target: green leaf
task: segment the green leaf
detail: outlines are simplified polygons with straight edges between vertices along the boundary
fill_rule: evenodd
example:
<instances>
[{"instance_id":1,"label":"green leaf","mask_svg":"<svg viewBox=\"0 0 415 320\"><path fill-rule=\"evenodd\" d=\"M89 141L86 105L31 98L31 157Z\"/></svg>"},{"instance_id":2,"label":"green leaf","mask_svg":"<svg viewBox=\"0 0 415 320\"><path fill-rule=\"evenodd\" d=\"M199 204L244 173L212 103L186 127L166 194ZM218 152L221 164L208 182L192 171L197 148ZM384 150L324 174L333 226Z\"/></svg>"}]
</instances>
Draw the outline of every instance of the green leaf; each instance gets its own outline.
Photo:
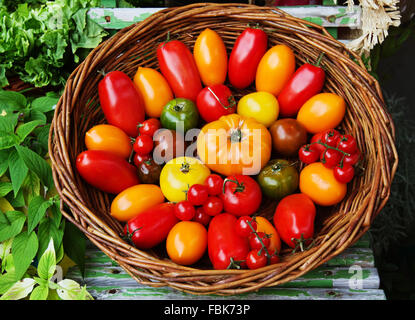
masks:
<instances>
[{"instance_id":1,"label":"green leaf","mask_svg":"<svg viewBox=\"0 0 415 320\"><path fill-rule=\"evenodd\" d=\"M75 262L80 271L82 276L85 277L85 262L86 242L86 238L83 232L80 231L75 225L68 221L66 221L63 240L63 244L65 252L69 258Z\"/></svg>"},{"instance_id":2,"label":"green leaf","mask_svg":"<svg viewBox=\"0 0 415 320\"><path fill-rule=\"evenodd\" d=\"M47 300L48 294L49 294L49 290L48 286L44 286L40 285L36 287L35 287L30 296L30 300Z\"/></svg>"},{"instance_id":3,"label":"green leaf","mask_svg":"<svg viewBox=\"0 0 415 320\"><path fill-rule=\"evenodd\" d=\"M20 157L24 162L26 166L38 176L41 181L49 190L53 185L52 170L48 163L39 155L33 151L26 147L22 146L16 146L16 149Z\"/></svg>"},{"instance_id":4,"label":"green leaf","mask_svg":"<svg viewBox=\"0 0 415 320\"><path fill-rule=\"evenodd\" d=\"M53 203L53 202L46 200L43 197L39 196L35 196L29 204L28 209L28 233L32 232L37 225L44 216L46 211Z\"/></svg>"},{"instance_id":5,"label":"green leaf","mask_svg":"<svg viewBox=\"0 0 415 320\"><path fill-rule=\"evenodd\" d=\"M14 111L18 111L23 109L26 107L27 103L25 96L19 92L11 91L0 89L0 114L4 114L5 111L8 114Z\"/></svg>"},{"instance_id":6,"label":"green leaf","mask_svg":"<svg viewBox=\"0 0 415 320\"><path fill-rule=\"evenodd\" d=\"M12 150L9 156L8 162L10 177L12 184L15 198L17 195L18 191L19 191L28 172L28 168L23 160L19 155L16 150Z\"/></svg>"},{"instance_id":7,"label":"green leaf","mask_svg":"<svg viewBox=\"0 0 415 320\"><path fill-rule=\"evenodd\" d=\"M54 106L58 103L59 97L47 96L43 96L45 97L40 97L33 100L32 105L32 109L40 112L45 113L53 110Z\"/></svg>"},{"instance_id":8,"label":"green leaf","mask_svg":"<svg viewBox=\"0 0 415 320\"><path fill-rule=\"evenodd\" d=\"M0 296L0 300L17 300L25 298L32 291L35 284L34 280L30 278L26 278L16 282L6 293L5 292L1 298Z\"/></svg>"},{"instance_id":9,"label":"green leaf","mask_svg":"<svg viewBox=\"0 0 415 320\"><path fill-rule=\"evenodd\" d=\"M54 247L53 240L51 237L48 247L41 257L39 261L38 268L38 274L41 278L46 280L50 280L55 272L56 268L56 257Z\"/></svg>"},{"instance_id":10,"label":"green leaf","mask_svg":"<svg viewBox=\"0 0 415 320\"><path fill-rule=\"evenodd\" d=\"M0 294L3 294L9 290L17 281L16 276L14 272L8 272L0 276Z\"/></svg>"},{"instance_id":11,"label":"green leaf","mask_svg":"<svg viewBox=\"0 0 415 320\"><path fill-rule=\"evenodd\" d=\"M58 282L58 284L61 288L57 290L57 292L60 298L64 300L76 300L80 298L84 293L84 299L92 300L93 299L91 295L84 290L78 283L70 279L65 279L63 280Z\"/></svg>"},{"instance_id":12,"label":"green leaf","mask_svg":"<svg viewBox=\"0 0 415 320\"><path fill-rule=\"evenodd\" d=\"M19 114L15 113L16 114L11 114L1 115L0 113L0 132L3 133L13 133L18 121Z\"/></svg>"},{"instance_id":13,"label":"green leaf","mask_svg":"<svg viewBox=\"0 0 415 320\"><path fill-rule=\"evenodd\" d=\"M0 182L0 197L2 197L6 196L9 192L13 190L12 183L10 182Z\"/></svg>"},{"instance_id":14,"label":"green leaf","mask_svg":"<svg viewBox=\"0 0 415 320\"><path fill-rule=\"evenodd\" d=\"M37 176L36 174L31 171L29 171L23 183L21 188L23 191L24 196L26 203L30 203L34 197L40 195L40 186L41 188L40 180Z\"/></svg>"},{"instance_id":15,"label":"green leaf","mask_svg":"<svg viewBox=\"0 0 415 320\"><path fill-rule=\"evenodd\" d=\"M32 121L25 123L17 128L16 133L19 137L20 138L20 142L23 142L24 140L36 127L45 123L43 120L35 120L33 121Z\"/></svg>"},{"instance_id":16,"label":"green leaf","mask_svg":"<svg viewBox=\"0 0 415 320\"><path fill-rule=\"evenodd\" d=\"M45 123L47 122L47 118L45 114L41 112L36 110L32 110L30 113L30 116L31 120L36 121L43 121L41 122Z\"/></svg>"},{"instance_id":17,"label":"green leaf","mask_svg":"<svg viewBox=\"0 0 415 320\"><path fill-rule=\"evenodd\" d=\"M5 214L0 211L0 243L14 237L20 233L26 220L26 216L24 213L17 211L10 211L5 213Z\"/></svg>"},{"instance_id":18,"label":"green leaf","mask_svg":"<svg viewBox=\"0 0 415 320\"><path fill-rule=\"evenodd\" d=\"M55 252L57 252L62 242L63 236L63 230L57 228L52 219L46 217L39 225L38 229L39 245L38 258L40 258L47 248L49 244L50 239L54 239L53 240Z\"/></svg>"},{"instance_id":19,"label":"green leaf","mask_svg":"<svg viewBox=\"0 0 415 320\"><path fill-rule=\"evenodd\" d=\"M15 266L15 270L17 279L20 279L24 274L28 268L36 254L38 249L39 244L38 243L38 239L35 232L31 232L30 234L23 232L16 236L13 241L12 246L12 253L14 261Z\"/></svg>"},{"instance_id":20,"label":"green leaf","mask_svg":"<svg viewBox=\"0 0 415 320\"><path fill-rule=\"evenodd\" d=\"M0 150L0 176L1 176L7 171L8 167L8 160L10 151L8 150Z\"/></svg>"}]
</instances>

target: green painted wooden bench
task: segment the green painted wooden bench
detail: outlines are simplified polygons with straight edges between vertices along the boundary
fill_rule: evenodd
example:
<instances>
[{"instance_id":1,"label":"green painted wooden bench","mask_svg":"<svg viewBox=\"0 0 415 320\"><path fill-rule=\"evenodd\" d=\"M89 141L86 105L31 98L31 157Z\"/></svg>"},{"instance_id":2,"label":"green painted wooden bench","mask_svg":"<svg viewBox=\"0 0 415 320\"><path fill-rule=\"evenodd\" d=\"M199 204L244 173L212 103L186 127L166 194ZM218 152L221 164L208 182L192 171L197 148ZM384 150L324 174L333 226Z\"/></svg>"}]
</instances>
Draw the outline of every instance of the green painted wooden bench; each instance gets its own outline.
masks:
<instances>
[{"instance_id":1,"label":"green painted wooden bench","mask_svg":"<svg viewBox=\"0 0 415 320\"><path fill-rule=\"evenodd\" d=\"M91 243L88 243L87 252L85 278L82 277L78 267L73 267L68 270L66 277L87 285L87 289L96 300L144 300L148 299L155 300L167 300L210 299L225 300L229 299L236 300L284 300L295 299L308 300L312 299L319 300L386 300L383 289L379 289L380 282L377 270L374 264L374 257L367 238L363 237L356 244L318 268L309 272L301 277L277 287L262 288L257 292L231 296L208 295L200 296L191 295L168 287L155 288L138 284L134 279L119 266Z\"/></svg>"},{"instance_id":2,"label":"green painted wooden bench","mask_svg":"<svg viewBox=\"0 0 415 320\"><path fill-rule=\"evenodd\" d=\"M247 299L251 300L260 299L333 299L337 300L350 299L359 300L363 299L376 300L382 300L386 299L384 292L379 287L379 277L374 264L374 258L367 238L362 238L356 244L322 266L295 280L277 287L262 288L258 292L226 297L214 295L202 296L196 296L184 293L168 287L156 288L140 285L133 279L120 267L97 248L90 243L87 248L86 275L83 280L77 267L72 268L67 272L67 277L86 284L89 292L97 299L101 300L116 299L158 299L162 300L173 299ZM360 25L360 8L356 6L352 12L346 12L345 7L335 6L309 6L305 7L283 7L287 12L295 16L321 25L327 28L333 36L346 43L349 39L339 39L339 32L340 28L358 29ZM162 8L126 8L120 9L114 8L115 0L103 0L102 4L103 8L94 8L89 10L88 14L91 19L105 28L114 32L137 22L141 21ZM324 0L323 4L329 5L333 4L333 0Z\"/></svg>"}]
</instances>

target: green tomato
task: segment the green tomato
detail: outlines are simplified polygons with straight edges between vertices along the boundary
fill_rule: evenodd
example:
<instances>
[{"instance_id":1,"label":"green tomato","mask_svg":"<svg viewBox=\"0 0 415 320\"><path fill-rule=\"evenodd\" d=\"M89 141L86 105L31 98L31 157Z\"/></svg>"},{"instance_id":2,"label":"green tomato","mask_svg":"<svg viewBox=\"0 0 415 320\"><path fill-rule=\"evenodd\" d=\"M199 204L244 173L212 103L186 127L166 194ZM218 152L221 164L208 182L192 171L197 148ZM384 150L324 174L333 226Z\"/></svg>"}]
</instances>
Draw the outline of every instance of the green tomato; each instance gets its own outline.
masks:
<instances>
[{"instance_id":1,"label":"green tomato","mask_svg":"<svg viewBox=\"0 0 415 320\"><path fill-rule=\"evenodd\" d=\"M181 132L185 132L190 129L198 127L199 117L198 111L196 106L191 100L183 98L177 98L168 102L164 107L161 114L160 119L162 126L165 128Z\"/></svg>"},{"instance_id":2,"label":"green tomato","mask_svg":"<svg viewBox=\"0 0 415 320\"><path fill-rule=\"evenodd\" d=\"M260 186L262 191L267 197L272 199L279 200L288 195L293 193L297 190L298 186L299 178L297 169L295 167L293 162L287 160L281 159L272 160L262 169L257 177L257 180Z\"/></svg>"}]
</instances>

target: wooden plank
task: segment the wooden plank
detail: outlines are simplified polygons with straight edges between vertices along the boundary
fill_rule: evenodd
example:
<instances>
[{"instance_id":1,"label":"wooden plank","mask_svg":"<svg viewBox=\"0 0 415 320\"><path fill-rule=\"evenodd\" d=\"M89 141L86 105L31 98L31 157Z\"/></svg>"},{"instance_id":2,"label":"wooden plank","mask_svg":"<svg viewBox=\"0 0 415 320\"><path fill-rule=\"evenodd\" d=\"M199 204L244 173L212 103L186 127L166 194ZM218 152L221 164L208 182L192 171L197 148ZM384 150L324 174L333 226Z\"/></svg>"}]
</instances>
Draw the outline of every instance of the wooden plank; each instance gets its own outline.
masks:
<instances>
[{"instance_id":1,"label":"wooden plank","mask_svg":"<svg viewBox=\"0 0 415 320\"><path fill-rule=\"evenodd\" d=\"M197 296L178 291L168 288L159 288L156 290L146 287L123 288L111 287L88 287L88 291L96 300L300 300L386 300L384 292L378 289L357 290L345 289L301 288L263 288L258 292L242 294L234 296L223 296L209 295Z\"/></svg>"},{"instance_id":2,"label":"wooden plank","mask_svg":"<svg viewBox=\"0 0 415 320\"><path fill-rule=\"evenodd\" d=\"M359 6L355 6L352 12L347 12L346 7L342 6L290 6L286 7L277 7L296 17L327 27L340 27L359 28L361 24L361 10ZM88 12L88 16L98 24L107 29L121 29L134 23L139 22L150 16L152 14L166 8L91 8ZM333 17L332 21L328 18Z\"/></svg>"}]
</instances>

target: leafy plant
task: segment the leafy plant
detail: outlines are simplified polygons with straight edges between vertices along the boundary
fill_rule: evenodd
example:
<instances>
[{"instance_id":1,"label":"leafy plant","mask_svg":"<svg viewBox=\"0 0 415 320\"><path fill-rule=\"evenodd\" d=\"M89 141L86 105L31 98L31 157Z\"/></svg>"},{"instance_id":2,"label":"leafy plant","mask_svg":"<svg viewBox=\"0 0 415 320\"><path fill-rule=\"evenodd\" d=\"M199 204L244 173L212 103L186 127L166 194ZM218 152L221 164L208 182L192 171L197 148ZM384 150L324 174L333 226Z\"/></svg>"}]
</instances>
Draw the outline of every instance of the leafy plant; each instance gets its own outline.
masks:
<instances>
[{"instance_id":1,"label":"leafy plant","mask_svg":"<svg viewBox=\"0 0 415 320\"><path fill-rule=\"evenodd\" d=\"M20 93L0 90L0 263L0 294L2 299L21 298L25 297L31 292L30 299L48 298L51 290L55 290L59 298L90 297L79 285L68 280L62 282L54 283L51 279L56 269L56 264L60 262L66 254L83 268L85 248L85 237L61 217L60 200L53 183L52 173L48 158L48 136L54 107L60 95L52 92L38 98L28 98ZM68 243L68 238L73 245L66 253L63 244Z\"/></svg>"}]
</instances>

